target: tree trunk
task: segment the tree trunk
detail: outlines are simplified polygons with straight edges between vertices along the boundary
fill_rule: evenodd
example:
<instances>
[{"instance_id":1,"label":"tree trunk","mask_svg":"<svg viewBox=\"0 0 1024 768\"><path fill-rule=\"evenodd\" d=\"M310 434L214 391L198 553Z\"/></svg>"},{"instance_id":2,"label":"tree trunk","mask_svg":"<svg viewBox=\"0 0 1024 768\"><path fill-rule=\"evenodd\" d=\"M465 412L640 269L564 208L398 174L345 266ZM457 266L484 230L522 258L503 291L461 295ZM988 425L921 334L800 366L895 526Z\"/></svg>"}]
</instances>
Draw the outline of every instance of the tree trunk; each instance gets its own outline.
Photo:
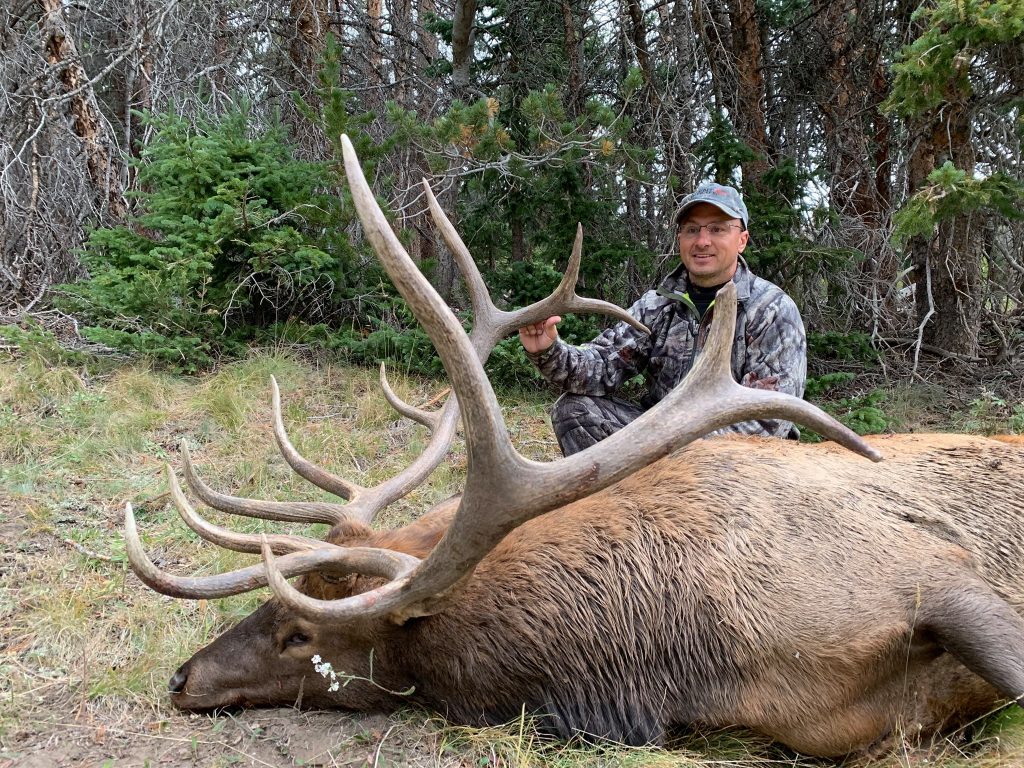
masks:
<instances>
[{"instance_id":1,"label":"tree trunk","mask_svg":"<svg viewBox=\"0 0 1024 768\"><path fill-rule=\"evenodd\" d=\"M38 0L42 13L43 46L47 63L55 69L66 94L73 132L82 142L88 174L99 209L115 218L123 218L127 210L121 182L120 172L113 162L109 148L111 144L105 130L92 87L81 63L77 47L68 29L61 0Z\"/></svg>"},{"instance_id":2,"label":"tree trunk","mask_svg":"<svg viewBox=\"0 0 1024 768\"><path fill-rule=\"evenodd\" d=\"M433 66L438 57L438 47L436 34L425 29L426 18L437 13L436 0L418 0L417 11L419 50L420 55L419 74L421 78L426 78L425 70Z\"/></svg>"},{"instance_id":3,"label":"tree trunk","mask_svg":"<svg viewBox=\"0 0 1024 768\"><path fill-rule=\"evenodd\" d=\"M153 36L150 24L152 13L148 0L133 0L130 5L128 17L124 23L125 39L122 44L128 44L133 40L139 41L136 50L125 62L124 88L118 105L122 112L123 147L133 158L140 158L144 147L144 128L139 114L152 109L152 86L154 74L154 65L152 53ZM127 164L125 188L133 188L137 169L135 164Z\"/></svg>"},{"instance_id":4,"label":"tree trunk","mask_svg":"<svg viewBox=\"0 0 1024 768\"><path fill-rule=\"evenodd\" d=\"M572 4L569 0L561 0L561 8L564 27L564 48L568 69L568 76L565 88L565 100L568 111L570 117L575 118L582 114L585 100L582 88L583 84L581 53L581 42L576 27Z\"/></svg>"},{"instance_id":5,"label":"tree trunk","mask_svg":"<svg viewBox=\"0 0 1024 768\"><path fill-rule=\"evenodd\" d=\"M932 238L914 238L910 245L916 283L916 305L919 324L924 324L922 340L925 344L960 355L976 357L978 352L978 334L981 309L978 293L981 274L982 233L969 215L961 215L940 223ZM975 160L970 141L970 122L966 107L960 104L947 104L943 112L921 131L909 168L909 182L911 195L926 186L928 173L948 161L969 175L974 173Z\"/></svg>"},{"instance_id":6,"label":"tree trunk","mask_svg":"<svg viewBox=\"0 0 1024 768\"><path fill-rule=\"evenodd\" d=\"M389 0L389 17L394 43L391 47L394 89L393 98L401 108L409 108L414 105L409 98L413 91L410 84L415 75L413 68L414 62L413 54L415 42L413 33L411 0Z\"/></svg>"},{"instance_id":7,"label":"tree trunk","mask_svg":"<svg viewBox=\"0 0 1024 768\"><path fill-rule=\"evenodd\" d=\"M705 51L705 59L709 64L715 112L733 115L736 109L736 84L734 68L731 64L733 41L728 12L725 2L713 2L706 4L701 0L697 0L694 5L695 26Z\"/></svg>"},{"instance_id":8,"label":"tree trunk","mask_svg":"<svg viewBox=\"0 0 1024 768\"><path fill-rule=\"evenodd\" d=\"M319 111L322 107L317 97L319 63L325 51L328 26L328 17L326 11L326 0L289 0L289 8L287 52L290 65L286 80L292 90L282 104L282 120L289 126L292 139L312 157L320 157L327 154L322 135L311 136L307 119L299 110L293 100L296 95L313 111Z\"/></svg>"},{"instance_id":9,"label":"tree trunk","mask_svg":"<svg viewBox=\"0 0 1024 768\"><path fill-rule=\"evenodd\" d=\"M734 0L730 16L733 41L732 47L737 87L736 109L733 115L733 124L739 138L753 150L755 157L742 164L744 186L752 185L757 189L761 179L770 167L770 159L773 154L769 141L765 111L765 86L762 38L755 0Z\"/></svg>"},{"instance_id":10,"label":"tree trunk","mask_svg":"<svg viewBox=\"0 0 1024 768\"><path fill-rule=\"evenodd\" d=\"M470 86L470 72L473 61L473 29L477 4L477 0L457 0L455 4L452 37L452 50L453 82L456 98L464 98Z\"/></svg>"},{"instance_id":11,"label":"tree trunk","mask_svg":"<svg viewBox=\"0 0 1024 768\"><path fill-rule=\"evenodd\" d=\"M695 87L693 74L695 67L694 34L690 20L689 3L685 0L676 0L671 7L662 6L660 10L659 51L662 57L673 64L674 74L666 85L660 117L661 137L664 155L667 195L661 206L663 221L671 223L671 218L683 197L693 189L695 181L690 159L695 106ZM674 238L674 228L670 226L670 237Z\"/></svg>"},{"instance_id":12,"label":"tree trunk","mask_svg":"<svg viewBox=\"0 0 1024 768\"><path fill-rule=\"evenodd\" d=\"M873 329L895 318L895 283L899 265L887 237L891 200L890 120L879 109L888 92L887 76L879 42L879 20L862 13L859 3L812 0L813 39L801 55L812 74L817 106L822 116L822 126L829 170L830 203L838 214L837 243L856 250L865 255L859 271L870 286L863 292L875 300L859 303L854 309L860 323Z\"/></svg>"},{"instance_id":13,"label":"tree trunk","mask_svg":"<svg viewBox=\"0 0 1024 768\"><path fill-rule=\"evenodd\" d=\"M510 216L511 240L511 259L514 261L529 261L529 252L527 247L524 222L522 215L517 212L513 211Z\"/></svg>"},{"instance_id":14,"label":"tree trunk","mask_svg":"<svg viewBox=\"0 0 1024 768\"><path fill-rule=\"evenodd\" d=\"M372 85L378 86L385 81L383 69L382 18L382 0L367 0L366 43L366 58L369 65L367 73L368 82Z\"/></svg>"}]
</instances>

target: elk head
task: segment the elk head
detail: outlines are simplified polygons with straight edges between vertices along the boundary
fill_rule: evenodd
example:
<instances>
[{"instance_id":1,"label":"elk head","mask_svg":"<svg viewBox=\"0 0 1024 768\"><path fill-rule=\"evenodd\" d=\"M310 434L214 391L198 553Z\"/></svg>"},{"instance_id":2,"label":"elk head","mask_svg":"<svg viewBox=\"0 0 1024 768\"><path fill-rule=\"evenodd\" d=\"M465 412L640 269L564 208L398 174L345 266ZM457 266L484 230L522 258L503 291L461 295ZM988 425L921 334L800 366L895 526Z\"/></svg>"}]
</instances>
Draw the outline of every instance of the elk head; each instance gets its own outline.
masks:
<instances>
[{"instance_id":1,"label":"elk head","mask_svg":"<svg viewBox=\"0 0 1024 768\"><path fill-rule=\"evenodd\" d=\"M589 495L719 427L754 418L783 418L803 424L859 453L877 459L877 454L854 434L810 404L782 393L740 387L732 378L729 361L735 317L735 292L731 284L722 289L707 345L688 376L670 395L627 427L589 450L544 464L526 459L513 447L483 365L496 342L521 326L564 312L599 311L638 325L626 312L607 303L578 297L574 291L583 245L580 228L565 277L550 297L512 313L495 308L469 253L424 181L425 191L434 219L461 269L472 300L474 327L469 335L403 249L373 197L348 138L342 137L345 167L364 230L394 283L430 336L451 380L454 393L438 413L428 414L398 400L380 374L385 396L399 412L431 428L432 438L423 453L399 475L367 489L322 470L298 454L285 434L277 385L273 384L275 438L286 460L303 478L348 501L343 504L256 501L218 494L200 480L183 450L186 480L205 504L231 513L284 521L327 522L334 526L324 542L297 536L247 536L210 524L195 513L168 467L168 477L174 501L185 522L202 537L222 547L263 555L263 563L213 577L185 578L163 573L146 556L139 541L131 506L126 506L125 527L130 565L145 583L162 594L193 599L227 596L269 585L275 597L180 668L169 684L174 703L184 709L207 709L233 705L294 704L366 710L392 708L417 681L406 678L402 658L417 651L402 639L414 626L457 602L460 585L499 541L522 523ZM421 483L444 458L462 414L469 463L464 493L397 531L375 532L369 527L375 513ZM329 661L347 684L330 691L332 679L314 674L312 656ZM297 588L286 580L300 575Z\"/></svg>"}]
</instances>

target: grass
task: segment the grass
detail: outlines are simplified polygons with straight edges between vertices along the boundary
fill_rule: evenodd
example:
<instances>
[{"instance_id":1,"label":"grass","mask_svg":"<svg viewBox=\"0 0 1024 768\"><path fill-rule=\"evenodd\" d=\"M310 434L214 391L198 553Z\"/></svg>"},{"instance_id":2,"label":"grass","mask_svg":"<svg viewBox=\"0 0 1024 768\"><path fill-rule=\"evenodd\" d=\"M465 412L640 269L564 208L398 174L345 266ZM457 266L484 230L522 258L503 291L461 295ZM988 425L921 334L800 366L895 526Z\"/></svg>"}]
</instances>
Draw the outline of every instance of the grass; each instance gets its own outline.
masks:
<instances>
[{"instance_id":1,"label":"grass","mask_svg":"<svg viewBox=\"0 0 1024 768\"><path fill-rule=\"evenodd\" d=\"M296 713L288 725L259 725L266 716L251 712L231 721L189 718L171 710L165 692L167 678L185 657L252 610L264 597L258 593L210 602L173 600L145 589L127 568L121 531L124 502L133 502L148 553L174 572L201 575L249 564L253 558L202 544L181 522L169 504L163 475L165 461L177 465L180 441L188 443L200 472L215 487L242 495L284 499L325 499L328 495L295 476L277 453L270 426L269 379L273 374L281 385L286 423L300 452L364 486L378 482L403 468L426 442L424 429L397 418L378 391L377 372L309 362L283 352L259 353L200 378L173 377L137 365L97 373L28 357L0 361L0 759L27 759L68 727L82 736L65 761L102 763L103 746L120 737L126 744L150 730L197 764L230 764L238 742L251 758L269 745L271 729L321 723ZM539 738L528 719L492 729L456 729L422 713L402 712L372 730L369 744L397 764L425 755L424 764L483 766L575 766L820 765L736 732L690 735L666 750L554 743ZM1004 766L1024 764L1024 723L1019 710L1008 710L987 722L979 739L965 747L950 739L920 753L887 755L878 765ZM546 398L509 393L503 405L511 434L522 452L533 459L551 458L556 449L545 419ZM461 488L465 449L457 439L450 460L423 486L382 514L382 524L397 525ZM1018 409L979 394L961 413L943 413L951 426L982 421L986 432L1015 426ZM935 390L893 390L886 402L903 424L927 423L921 403L946 403ZM436 402L445 384L393 374L390 382L399 395L413 404ZM362 721L355 717L348 732L323 737L330 750L362 754ZM321 537L325 526L291 526L254 520L232 520L230 524L241 531L285 531Z\"/></svg>"}]
</instances>

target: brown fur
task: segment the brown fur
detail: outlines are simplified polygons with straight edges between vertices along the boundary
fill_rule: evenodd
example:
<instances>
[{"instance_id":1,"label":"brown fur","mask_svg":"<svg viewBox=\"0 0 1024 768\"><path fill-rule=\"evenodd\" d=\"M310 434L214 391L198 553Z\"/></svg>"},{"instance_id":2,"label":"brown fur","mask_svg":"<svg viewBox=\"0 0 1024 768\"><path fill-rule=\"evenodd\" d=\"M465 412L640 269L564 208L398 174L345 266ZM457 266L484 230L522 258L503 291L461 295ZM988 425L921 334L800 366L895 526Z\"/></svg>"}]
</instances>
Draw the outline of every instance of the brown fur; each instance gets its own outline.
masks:
<instances>
[{"instance_id":1,"label":"brown fur","mask_svg":"<svg viewBox=\"0 0 1024 768\"><path fill-rule=\"evenodd\" d=\"M409 700L436 709L455 721L474 724L510 721L525 708L561 736L584 733L631 743L658 743L669 726L747 726L809 754L834 755L865 751L896 734L928 734L968 722L1004 698L1024 694L1024 576L1019 565L1024 543L1024 451L994 440L956 435L903 435L871 439L888 460L875 466L830 444L811 446L781 441L730 439L700 441L587 499L537 518L508 534L438 614L399 625L377 620L338 631L290 616L274 600L195 656L176 675L178 706L202 709L231 703L304 704L362 710L394 708ZM399 531L376 533L352 524L336 527L329 538L337 543L385 546L422 556L439 540L456 506L453 500ZM368 588L367 580L327 581L313 573L304 580L306 592L330 598ZM337 693L329 693L308 660L315 653L356 678ZM249 667L244 676L223 668ZM309 641L289 645L297 633Z\"/></svg>"},{"instance_id":2,"label":"brown fur","mask_svg":"<svg viewBox=\"0 0 1024 768\"><path fill-rule=\"evenodd\" d=\"M1007 434L1005 435L992 435L992 439L1011 444L1024 446L1024 435L1011 435Z\"/></svg>"}]
</instances>

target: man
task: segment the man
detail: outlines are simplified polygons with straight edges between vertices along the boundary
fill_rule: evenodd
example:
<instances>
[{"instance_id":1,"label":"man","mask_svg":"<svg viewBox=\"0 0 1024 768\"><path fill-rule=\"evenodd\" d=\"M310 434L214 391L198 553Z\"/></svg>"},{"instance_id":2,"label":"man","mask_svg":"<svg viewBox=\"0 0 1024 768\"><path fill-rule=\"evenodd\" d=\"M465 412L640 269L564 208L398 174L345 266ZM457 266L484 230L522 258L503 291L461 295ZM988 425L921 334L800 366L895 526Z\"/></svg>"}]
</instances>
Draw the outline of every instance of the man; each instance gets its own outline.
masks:
<instances>
[{"instance_id":1,"label":"man","mask_svg":"<svg viewBox=\"0 0 1024 768\"><path fill-rule=\"evenodd\" d=\"M806 376L806 338L796 303L777 286L752 274L741 256L749 241L747 207L736 189L709 182L685 198L675 216L681 263L656 290L647 291L628 311L652 331L645 335L622 321L581 347L569 346L557 337L558 316L520 329L520 341L546 380L561 386L564 392L552 410L552 424L564 455L578 452L620 429L664 397L685 376L702 347L710 325L716 291L730 280L736 283L738 303L736 332L732 356L733 375L745 386L777 390L802 398ZM765 419L735 424L716 432L796 438L800 435L791 422ZM644 375L647 391L638 405L614 396L621 386L639 373Z\"/></svg>"}]
</instances>

